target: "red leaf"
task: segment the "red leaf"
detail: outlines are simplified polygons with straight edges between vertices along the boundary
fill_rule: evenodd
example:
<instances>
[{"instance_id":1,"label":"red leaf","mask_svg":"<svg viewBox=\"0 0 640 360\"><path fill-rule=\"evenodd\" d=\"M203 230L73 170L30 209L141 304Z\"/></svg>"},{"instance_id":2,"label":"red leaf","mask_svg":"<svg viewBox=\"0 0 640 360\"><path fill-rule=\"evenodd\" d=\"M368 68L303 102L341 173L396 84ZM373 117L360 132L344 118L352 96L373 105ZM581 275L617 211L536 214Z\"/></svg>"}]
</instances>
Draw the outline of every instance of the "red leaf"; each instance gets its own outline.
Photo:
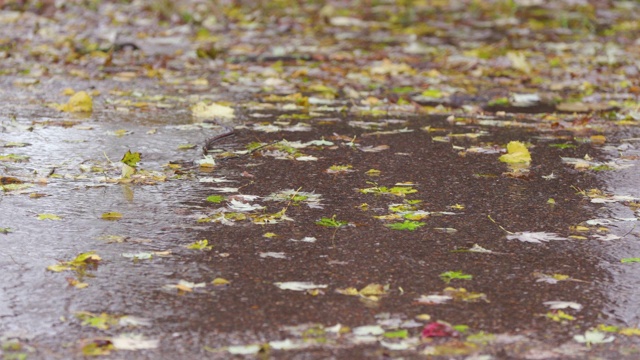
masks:
<instances>
[{"instance_id":1,"label":"red leaf","mask_svg":"<svg viewBox=\"0 0 640 360\"><path fill-rule=\"evenodd\" d=\"M431 322L433 323L426 324L422 332L422 337L425 338L430 337L428 338L435 337L455 337L459 334L450 326L446 324L439 322Z\"/></svg>"}]
</instances>

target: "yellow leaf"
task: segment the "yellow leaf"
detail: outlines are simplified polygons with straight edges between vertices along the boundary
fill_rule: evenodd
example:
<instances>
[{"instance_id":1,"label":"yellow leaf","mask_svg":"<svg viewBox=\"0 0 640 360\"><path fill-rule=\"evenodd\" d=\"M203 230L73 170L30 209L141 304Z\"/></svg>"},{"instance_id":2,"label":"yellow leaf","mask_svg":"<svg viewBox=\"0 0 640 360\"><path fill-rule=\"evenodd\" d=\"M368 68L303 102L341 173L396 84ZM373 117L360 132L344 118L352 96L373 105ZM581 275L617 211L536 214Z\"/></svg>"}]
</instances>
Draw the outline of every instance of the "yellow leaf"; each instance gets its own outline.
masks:
<instances>
[{"instance_id":1,"label":"yellow leaf","mask_svg":"<svg viewBox=\"0 0 640 360\"><path fill-rule=\"evenodd\" d=\"M229 285L230 283L231 282L223 278L215 278L212 282L212 283L214 286L218 286Z\"/></svg>"},{"instance_id":2,"label":"yellow leaf","mask_svg":"<svg viewBox=\"0 0 640 360\"><path fill-rule=\"evenodd\" d=\"M386 294L384 286L379 284L370 284L360 290L358 294L365 296L378 295L382 295Z\"/></svg>"},{"instance_id":3,"label":"yellow leaf","mask_svg":"<svg viewBox=\"0 0 640 360\"><path fill-rule=\"evenodd\" d=\"M503 162L510 163L523 163L528 164L531 160L531 156L528 150L524 144L518 141L510 141L507 146L507 154L500 156L499 160Z\"/></svg>"},{"instance_id":4,"label":"yellow leaf","mask_svg":"<svg viewBox=\"0 0 640 360\"><path fill-rule=\"evenodd\" d=\"M619 331L619 333L623 335L630 336L640 336L640 329L636 328L625 328Z\"/></svg>"},{"instance_id":5,"label":"yellow leaf","mask_svg":"<svg viewBox=\"0 0 640 360\"><path fill-rule=\"evenodd\" d=\"M193 292L193 288L189 286L182 284L178 284L174 286L176 287L175 288L181 291L188 292Z\"/></svg>"},{"instance_id":6,"label":"yellow leaf","mask_svg":"<svg viewBox=\"0 0 640 360\"><path fill-rule=\"evenodd\" d=\"M553 278L560 281L569 279L570 277L568 275L560 274L553 274Z\"/></svg>"},{"instance_id":7,"label":"yellow leaf","mask_svg":"<svg viewBox=\"0 0 640 360\"><path fill-rule=\"evenodd\" d=\"M56 272L60 272L68 270L72 269L71 268L70 266L61 264L56 264L54 265L48 266L47 269L49 271Z\"/></svg>"},{"instance_id":8,"label":"yellow leaf","mask_svg":"<svg viewBox=\"0 0 640 360\"><path fill-rule=\"evenodd\" d=\"M210 105L206 105L204 102L200 102L192 107L192 115L196 117L205 118L217 118L232 119L235 117L233 108L227 106L221 105L214 103Z\"/></svg>"},{"instance_id":9,"label":"yellow leaf","mask_svg":"<svg viewBox=\"0 0 640 360\"><path fill-rule=\"evenodd\" d=\"M341 293L339 294L354 296L358 295L359 293L357 289L353 287L348 287L350 288L342 289L337 289L336 292Z\"/></svg>"},{"instance_id":10,"label":"yellow leaf","mask_svg":"<svg viewBox=\"0 0 640 360\"><path fill-rule=\"evenodd\" d=\"M70 98L68 103L58 106L59 110L67 112L92 112L92 98L86 91L81 91L76 93Z\"/></svg>"},{"instance_id":11,"label":"yellow leaf","mask_svg":"<svg viewBox=\"0 0 640 360\"><path fill-rule=\"evenodd\" d=\"M122 218L122 214L118 212L106 212L102 214L101 218L105 220L118 220Z\"/></svg>"},{"instance_id":12,"label":"yellow leaf","mask_svg":"<svg viewBox=\"0 0 640 360\"><path fill-rule=\"evenodd\" d=\"M41 213L43 214L38 214L38 220L61 220L61 217L58 216L54 214L46 213Z\"/></svg>"},{"instance_id":13,"label":"yellow leaf","mask_svg":"<svg viewBox=\"0 0 640 360\"><path fill-rule=\"evenodd\" d=\"M603 135L592 135L590 138L592 143L597 144L604 144L606 141L606 137Z\"/></svg>"}]
</instances>

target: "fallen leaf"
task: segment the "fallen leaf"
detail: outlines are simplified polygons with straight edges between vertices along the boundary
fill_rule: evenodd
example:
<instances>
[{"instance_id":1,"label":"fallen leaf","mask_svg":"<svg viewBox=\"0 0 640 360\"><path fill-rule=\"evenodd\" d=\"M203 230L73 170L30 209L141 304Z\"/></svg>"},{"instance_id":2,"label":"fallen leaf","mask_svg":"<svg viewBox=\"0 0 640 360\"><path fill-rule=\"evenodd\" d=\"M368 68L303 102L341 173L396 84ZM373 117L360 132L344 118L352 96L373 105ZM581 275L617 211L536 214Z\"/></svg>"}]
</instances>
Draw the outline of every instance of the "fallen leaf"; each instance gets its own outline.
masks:
<instances>
[{"instance_id":1,"label":"fallen leaf","mask_svg":"<svg viewBox=\"0 0 640 360\"><path fill-rule=\"evenodd\" d=\"M510 141L507 146L507 154L500 156L499 160L503 162L510 163L520 163L529 164L531 161L531 156L528 150L524 144L518 141Z\"/></svg>"},{"instance_id":2,"label":"fallen leaf","mask_svg":"<svg viewBox=\"0 0 640 360\"><path fill-rule=\"evenodd\" d=\"M567 238L561 237L554 233L542 232L520 232L508 235L507 234L507 239L511 240L516 239L525 242L538 243L550 241L561 240L567 240Z\"/></svg>"},{"instance_id":3,"label":"fallen leaf","mask_svg":"<svg viewBox=\"0 0 640 360\"><path fill-rule=\"evenodd\" d=\"M277 282L273 284L283 290L301 291L305 291L315 289L320 289L327 288L329 285L317 285L310 282L303 282L294 281L290 282Z\"/></svg>"},{"instance_id":4,"label":"fallen leaf","mask_svg":"<svg viewBox=\"0 0 640 360\"><path fill-rule=\"evenodd\" d=\"M445 323L439 322L431 322L433 323L426 324L421 333L421 338L444 337L457 337L459 334L449 325Z\"/></svg>"},{"instance_id":5,"label":"fallen leaf","mask_svg":"<svg viewBox=\"0 0 640 360\"><path fill-rule=\"evenodd\" d=\"M62 218L54 214L48 213L41 213L43 214L38 214L37 220L53 220L57 221L62 220Z\"/></svg>"},{"instance_id":6,"label":"fallen leaf","mask_svg":"<svg viewBox=\"0 0 640 360\"><path fill-rule=\"evenodd\" d=\"M85 112L89 113L92 112L92 107L93 105L91 96L85 91L81 91L74 94L69 100L67 104L58 104L54 106L59 110L66 112Z\"/></svg>"},{"instance_id":7,"label":"fallen leaf","mask_svg":"<svg viewBox=\"0 0 640 360\"><path fill-rule=\"evenodd\" d=\"M225 119L230 120L235 118L234 109L230 107L214 103L207 105L203 102L199 102L191 108L193 117L216 119Z\"/></svg>"},{"instance_id":8,"label":"fallen leaf","mask_svg":"<svg viewBox=\"0 0 640 360\"><path fill-rule=\"evenodd\" d=\"M117 212L106 212L101 215L101 217L102 219L107 220L119 220L121 219L123 215L121 213Z\"/></svg>"}]
</instances>

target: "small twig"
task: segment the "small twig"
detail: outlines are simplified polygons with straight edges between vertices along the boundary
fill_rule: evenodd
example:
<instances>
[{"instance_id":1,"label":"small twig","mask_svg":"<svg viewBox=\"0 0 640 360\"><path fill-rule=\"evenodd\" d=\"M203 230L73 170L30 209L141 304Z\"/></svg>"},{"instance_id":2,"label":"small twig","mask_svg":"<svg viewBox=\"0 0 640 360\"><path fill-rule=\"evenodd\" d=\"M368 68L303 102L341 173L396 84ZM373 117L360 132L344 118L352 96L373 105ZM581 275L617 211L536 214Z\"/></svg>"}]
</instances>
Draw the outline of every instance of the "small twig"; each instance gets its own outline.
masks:
<instances>
[{"instance_id":1,"label":"small twig","mask_svg":"<svg viewBox=\"0 0 640 360\"><path fill-rule=\"evenodd\" d=\"M203 151L204 155L207 155L210 148L213 144L213 143L225 138L235 135L235 132L233 128L225 126L225 128L224 126L225 131L215 136L210 138L205 141L205 145L203 147Z\"/></svg>"},{"instance_id":2,"label":"small twig","mask_svg":"<svg viewBox=\"0 0 640 360\"><path fill-rule=\"evenodd\" d=\"M630 234L634 229L635 231L636 225L637 224L634 224L631 230L630 230L626 233L619 238L621 239L625 237Z\"/></svg>"}]
</instances>

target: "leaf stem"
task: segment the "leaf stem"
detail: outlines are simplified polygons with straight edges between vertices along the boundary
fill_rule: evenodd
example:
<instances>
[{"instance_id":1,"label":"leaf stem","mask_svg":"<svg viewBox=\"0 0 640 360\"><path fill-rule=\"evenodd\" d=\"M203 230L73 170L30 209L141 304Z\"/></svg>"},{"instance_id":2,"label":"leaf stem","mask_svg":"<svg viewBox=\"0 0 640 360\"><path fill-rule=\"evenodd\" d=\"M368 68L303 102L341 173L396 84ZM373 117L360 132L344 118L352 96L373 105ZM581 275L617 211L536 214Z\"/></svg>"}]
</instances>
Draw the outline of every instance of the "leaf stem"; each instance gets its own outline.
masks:
<instances>
[{"instance_id":1,"label":"leaf stem","mask_svg":"<svg viewBox=\"0 0 640 360\"><path fill-rule=\"evenodd\" d=\"M514 233L510 231L507 230L496 222L491 216L492 215L488 215L489 220L490 220L495 224L502 230L511 235L515 234Z\"/></svg>"}]
</instances>

